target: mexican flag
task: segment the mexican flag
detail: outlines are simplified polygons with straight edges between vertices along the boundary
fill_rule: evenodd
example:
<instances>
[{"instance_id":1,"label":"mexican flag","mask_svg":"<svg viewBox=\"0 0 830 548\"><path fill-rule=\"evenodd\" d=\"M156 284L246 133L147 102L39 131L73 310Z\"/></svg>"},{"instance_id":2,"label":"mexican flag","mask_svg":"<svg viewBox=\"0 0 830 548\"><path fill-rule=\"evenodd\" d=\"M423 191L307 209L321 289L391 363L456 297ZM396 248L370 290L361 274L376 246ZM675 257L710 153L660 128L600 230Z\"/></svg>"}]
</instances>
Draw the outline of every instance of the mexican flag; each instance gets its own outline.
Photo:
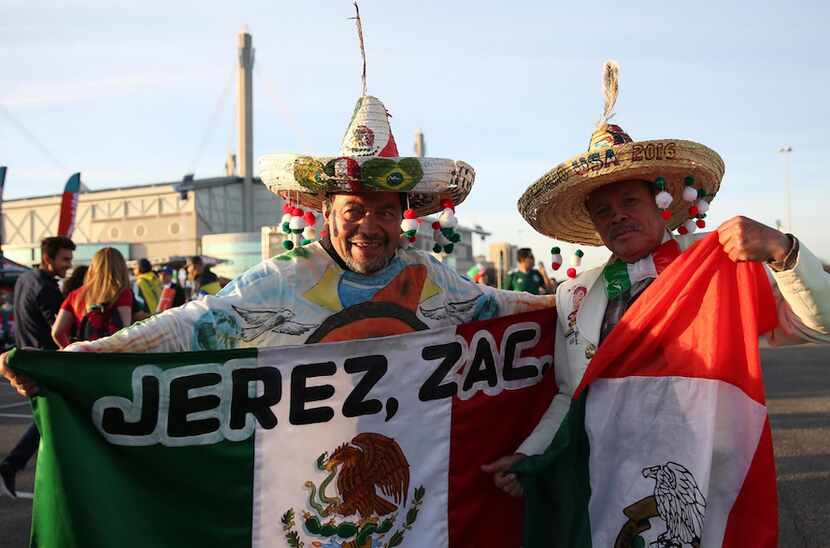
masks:
<instances>
[{"instance_id":1,"label":"mexican flag","mask_svg":"<svg viewBox=\"0 0 830 548\"><path fill-rule=\"evenodd\" d=\"M526 494L525 547L662 547L777 547L777 502L773 454L758 351L758 336L776 326L776 312L770 286L762 265L731 262L713 233L676 258L636 301L598 349L572 399L570 410L545 454L525 459L518 468Z\"/></svg>"},{"instance_id":2,"label":"mexican flag","mask_svg":"<svg viewBox=\"0 0 830 548\"><path fill-rule=\"evenodd\" d=\"M479 466L514 451L547 408L555 390L552 368L554 313L551 309L493 320L379 339L279 348L169 354L95 354L16 351L9 364L38 380L42 394L33 400L34 416L43 437L37 463L31 545L38 547L284 547L369 548L404 546L520 546L522 503L499 492Z\"/></svg>"}]
</instances>

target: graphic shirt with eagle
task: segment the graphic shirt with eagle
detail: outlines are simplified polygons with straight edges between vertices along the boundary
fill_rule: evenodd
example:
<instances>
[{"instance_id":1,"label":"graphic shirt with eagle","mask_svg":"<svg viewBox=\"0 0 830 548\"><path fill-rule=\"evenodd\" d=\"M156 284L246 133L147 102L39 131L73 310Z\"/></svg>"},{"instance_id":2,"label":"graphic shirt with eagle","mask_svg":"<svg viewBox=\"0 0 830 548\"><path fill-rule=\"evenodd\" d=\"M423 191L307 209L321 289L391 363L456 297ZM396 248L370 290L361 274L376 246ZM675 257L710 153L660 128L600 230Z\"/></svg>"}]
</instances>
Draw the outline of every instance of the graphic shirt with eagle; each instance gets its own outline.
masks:
<instances>
[{"instance_id":1,"label":"graphic shirt with eagle","mask_svg":"<svg viewBox=\"0 0 830 548\"><path fill-rule=\"evenodd\" d=\"M218 293L151 317L107 338L88 343L93 350L123 352L173 352L307 344L388 336L459 324L554 306L554 297L498 290L477 284L463 277L428 254L418 250L399 250L388 266L368 276L343 269L320 242L316 242L262 262L235 279Z\"/></svg>"}]
</instances>

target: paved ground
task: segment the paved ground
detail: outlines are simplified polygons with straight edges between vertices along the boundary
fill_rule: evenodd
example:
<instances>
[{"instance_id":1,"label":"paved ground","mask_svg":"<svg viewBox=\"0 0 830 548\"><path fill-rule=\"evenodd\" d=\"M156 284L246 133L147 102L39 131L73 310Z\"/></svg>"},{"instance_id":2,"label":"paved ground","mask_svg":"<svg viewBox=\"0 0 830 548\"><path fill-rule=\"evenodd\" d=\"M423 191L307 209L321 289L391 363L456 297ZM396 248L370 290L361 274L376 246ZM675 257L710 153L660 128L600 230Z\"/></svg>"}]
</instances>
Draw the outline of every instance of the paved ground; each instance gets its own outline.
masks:
<instances>
[{"instance_id":1,"label":"paved ground","mask_svg":"<svg viewBox=\"0 0 830 548\"><path fill-rule=\"evenodd\" d=\"M811 346L762 350L762 356L766 378L768 404L773 432L777 466L781 516L781 546L787 548L811 548L830 547L830 440L830 347ZM32 501L0 498L0 548L19 548L27 545ZM28 425L29 407L12 393L7 384L0 382L0 456L7 453ZM30 467L18 476L19 490L32 493L33 475Z\"/></svg>"}]
</instances>

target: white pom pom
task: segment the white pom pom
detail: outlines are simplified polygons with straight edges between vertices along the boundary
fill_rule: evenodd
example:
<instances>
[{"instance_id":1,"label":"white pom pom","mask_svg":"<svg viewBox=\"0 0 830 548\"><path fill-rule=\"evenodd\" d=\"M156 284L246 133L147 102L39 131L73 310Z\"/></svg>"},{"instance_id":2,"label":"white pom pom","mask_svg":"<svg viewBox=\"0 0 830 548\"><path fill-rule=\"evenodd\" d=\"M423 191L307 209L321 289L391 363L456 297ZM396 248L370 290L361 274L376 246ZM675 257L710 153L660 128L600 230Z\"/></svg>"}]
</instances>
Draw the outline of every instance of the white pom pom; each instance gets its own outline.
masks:
<instances>
[{"instance_id":1,"label":"white pom pom","mask_svg":"<svg viewBox=\"0 0 830 548\"><path fill-rule=\"evenodd\" d=\"M664 190L658 193L655 198L655 202L660 209L667 209L671 204L673 200L672 195L668 192Z\"/></svg>"},{"instance_id":2,"label":"white pom pom","mask_svg":"<svg viewBox=\"0 0 830 548\"><path fill-rule=\"evenodd\" d=\"M704 199L700 199L697 203L698 212L704 214L709 210L709 206L710 206L709 202Z\"/></svg>"},{"instance_id":3,"label":"white pom pom","mask_svg":"<svg viewBox=\"0 0 830 548\"><path fill-rule=\"evenodd\" d=\"M442 228L454 228L457 224L457 220L454 214L452 209L448 208L443 210L439 217L438 221Z\"/></svg>"},{"instance_id":4,"label":"white pom pom","mask_svg":"<svg viewBox=\"0 0 830 548\"><path fill-rule=\"evenodd\" d=\"M697 227L695 220L690 219L684 223L684 225L687 230L689 234L693 233L696 231Z\"/></svg>"},{"instance_id":5,"label":"white pom pom","mask_svg":"<svg viewBox=\"0 0 830 548\"><path fill-rule=\"evenodd\" d=\"M292 217L290 213L284 213L281 220L281 225L285 223L290 223Z\"/></svg>"},{"instance_id":6,"label":"white pom pom","mask_svg":"<svg viewBox=\"0 0 830 548\"><path fill-rule=\"evenodd\" d=\"M563 263L563 259L561 255L562 254L555 254L553 255L552 256L552 263L556 263L560 265Z\"/></svg>"},{"instance_id":7,"label":"white pom pom","mask_svg":"<svg viewBox=\"0 0 830 548\"><path fill-rule=\"evenodd\" d=\"M581 266L582 257L579 256L575 254L571 257L571 266L576 267L578 267L577 268Z\"/></svg>"},{"instance_id":8,"label":"white pom pom","mask_svg":"<svg viewBox=\"0 0 830 548\"><path fill-rule=\"evenodd\" d=\"M403 232L417 231L418 227L418 219L404 219L401 223L401 228Z\"/></svg>"},{"instance_id":9,"label":"white pom pom","mask_svg":"<svg viewBox=\"0 0 830 548\"><path fill-rule=\"evenodd\" d=\"M687 202L696 202L698 195L697 189L692 186L685 186L683 193L683 199Z\"/></svg>"},{"instance_id":10,"label":"white pom pom","mask_svg":"<svg viewBox=\"0 0 830 548\"><path fill-rule=\"evenodd\" d=\"M289 227L292 231L295 230L300 230L304 229L306 225L303 216L292 216L289 223Z\"/></svg>"},{"instance_id":11,"label":"white pom pom","mask_svg":"<svg viewBox=\"0 0 830 548\"><path fill-rule=\"evenodd\" d=\"M307 226L303 231L302 236L303 234L303 239L308 240L317 240L318 236L316 228L313 226Z\"/></svg>"}]
</instances>

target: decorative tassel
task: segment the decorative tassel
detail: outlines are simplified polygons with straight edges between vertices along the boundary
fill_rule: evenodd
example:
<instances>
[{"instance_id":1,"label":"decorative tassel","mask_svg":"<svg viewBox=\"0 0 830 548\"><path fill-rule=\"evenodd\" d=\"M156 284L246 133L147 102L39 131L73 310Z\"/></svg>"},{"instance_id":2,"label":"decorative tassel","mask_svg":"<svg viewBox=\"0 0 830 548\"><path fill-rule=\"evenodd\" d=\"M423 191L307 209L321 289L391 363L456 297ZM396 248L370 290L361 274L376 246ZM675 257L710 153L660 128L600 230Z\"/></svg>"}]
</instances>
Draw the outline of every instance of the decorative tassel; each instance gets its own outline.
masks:
<instances>
[{"instance_id":1,"label":"decorative tassel","mask_svg":"<svg viewBox=\"0 0 830 548\"><path fill-rule=\"evenodd\" d=\"M655 186L658 191L655 197L656 206L661 210L661 217L667 221L671 218L672 214L670 207L673 201L673 197L670 193L666 191L666 185L664 177L658 177L655 181Z\"/></svg>"},{"instance_id":2,"label":"decorative tassel","mask_svg":"<svg viewBox=\"0 0 830 548\"><path fill-rule=\"evenodd\" d=\"M687 176L684 180L685 187L683 191L683 197L684 201L692 203L698 199L698 190L694 186L695 181L693 177Z\"/></svg>"},{"instance_id":3,"label":"decorative tassel","mask_svg":"<svg viewBox=\"0 0 830 548\"><path fill-rule=\"evenodd\" d=\"M577 268L581 266L582 258L584 256L584 252L578 248L574 253L574 254L571 258L571 267L567 271L567 276L570 278L575 278L577 274Z\"/></svg>"},{"instance_id":4,"label":"decorative tassel","mask_svg":"<svg viewBox=\"0 0 830 548\"><path fill-rule=\"evenodd\" d=\"M551 248L552 261L551 266L554 271L559 269L562 265L563 261L560 248L555 246Z\"/></svg>"},{"instance_id":5,"label":"decorative tassel","mask_svg":"<svg viewBox=\"0 0 830 548\"><path fill-rule=\"evenodd\" d=\"M404 211L404 217L401 223L401 247L405 249L414 244L417 239L417 233L419 222L417 216L417 212L413 209L409 208Z\"/></svg>"},{"instance_id":6,"label":"decorative tassel","mask_svg":"<svg viewBox=\"0 0 830 548\"><path fill-rule=\"evenodd\" d=\"M455 244L460 242L462 236L454 230L458 224L453 203L451 199L444 199L440 202L443 209L437 221L433 223L434 236L436 243L433 249L436 253L442 251L447 254L452 253Z\"/></svg>"}]
</instances>

